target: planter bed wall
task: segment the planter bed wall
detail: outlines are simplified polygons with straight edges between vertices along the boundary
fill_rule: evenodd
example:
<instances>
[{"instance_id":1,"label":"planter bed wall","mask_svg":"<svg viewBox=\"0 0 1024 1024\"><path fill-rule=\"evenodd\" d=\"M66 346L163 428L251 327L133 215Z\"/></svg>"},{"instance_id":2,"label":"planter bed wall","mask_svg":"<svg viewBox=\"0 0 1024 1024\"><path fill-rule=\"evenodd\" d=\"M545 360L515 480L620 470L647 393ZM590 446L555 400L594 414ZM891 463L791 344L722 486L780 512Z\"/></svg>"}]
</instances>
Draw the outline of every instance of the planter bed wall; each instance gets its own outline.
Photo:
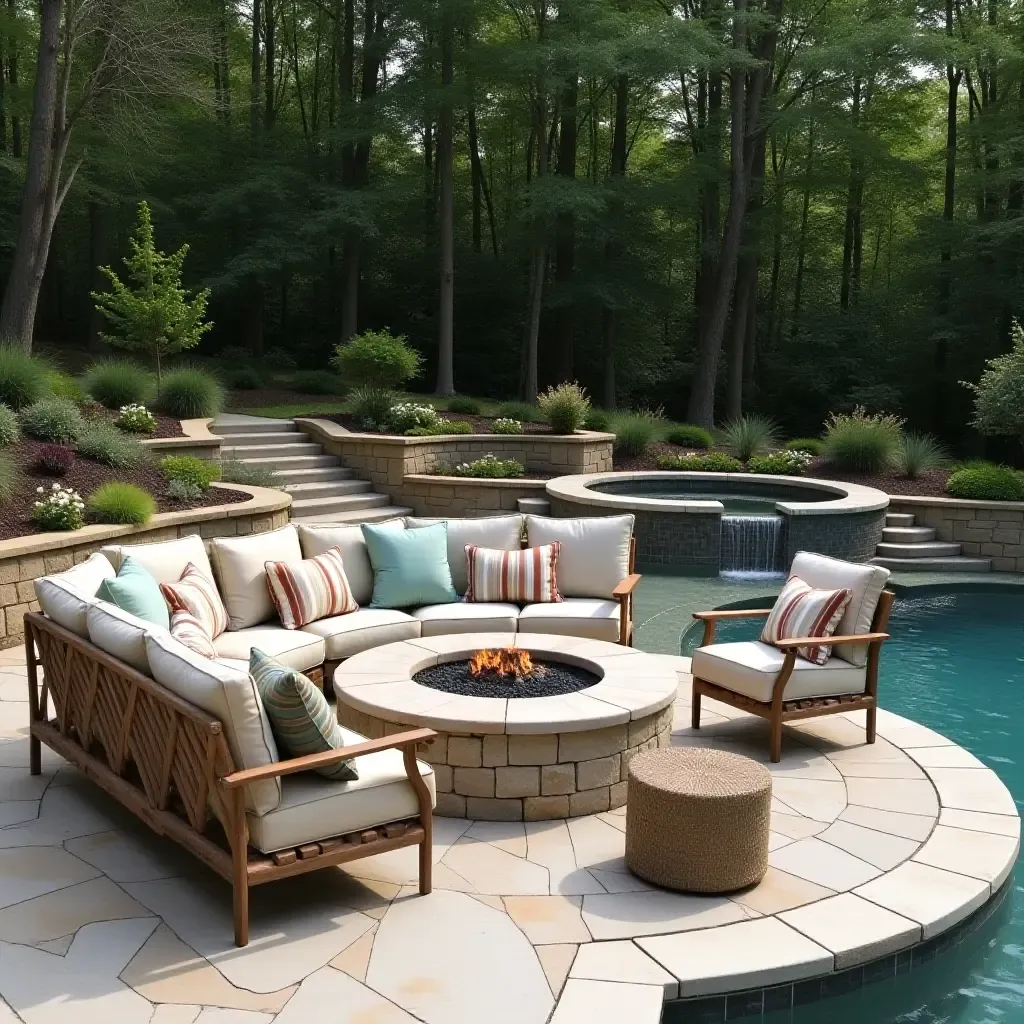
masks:
<instances>
[{"instance_id":1,"label":"planter bed wall","mask_svg":"<svg viewBox=\"0 0 1024 1024\"><path fill-rule=\"evenodd\" d=\"M522 498L544 499L546 495L544 480L487 479L412 474L405 477L401 485L390 488L397 503L413 508L414 515L438 517L483 515L502 512L515 513L518 509L518 501Z\"/></svg>"},{"instance_id":2,"label":"planter bed wall","mask_svg":"<svg viewBox=\"0 0 1024 1024\"><path fill-rule=\"evenodd\" d=\"M39 610L32 582L42 576L64 571L85 560L113 540L122 540L127 543L154 543L196 533L205 538L268 532L288 524L291 496L275 490L234 484L220 484L225 488L251 494L252 500L240 503L156 514L145 527L94 525L76 531L27 535L0 542L0 649L23 643L24 633L23 617L26 612Z\"/></svg>"},{"instance_id":3,"label":"planter bed wall","mask_svg":"<svg viewBox=\"0 0 1024 1024\"><path fill-rule=\"evenodd\" d=\"M209 428L214 420L207 418L181 420L183 434L177 437L155 438L142 438L141 442L157 459L166 456L191 456L203 459L220 461L223 438L212 433Z\"/></svg>"}]
</instances>

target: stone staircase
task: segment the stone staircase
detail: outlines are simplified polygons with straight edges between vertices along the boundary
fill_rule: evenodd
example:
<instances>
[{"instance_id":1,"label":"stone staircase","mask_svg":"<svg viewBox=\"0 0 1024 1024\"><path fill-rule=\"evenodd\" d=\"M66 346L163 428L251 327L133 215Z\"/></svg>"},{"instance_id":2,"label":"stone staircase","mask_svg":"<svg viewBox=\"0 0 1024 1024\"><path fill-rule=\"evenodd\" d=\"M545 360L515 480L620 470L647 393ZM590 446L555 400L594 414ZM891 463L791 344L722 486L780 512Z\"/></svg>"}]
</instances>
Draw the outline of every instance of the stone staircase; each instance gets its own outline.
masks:
<instances>
[{"instance_id":1,"label":"stone staircase","mask_svg":"<svg viewBox=\"0 0 1024 1024\"><path fill-rule=\"evenodd\" d=\"M991 560L987 558L963 556L960 543L939 541L933 528L916 526L914 515L903 513L887 513L881 541L876 548L876 555L870 562L894 570L910 571L961 572L987 572L991 570Z\"/></svg>"},{"instance_id":2,"label":"stone staircase","mask_svg":"<svg viewBox=\"0 0 1024 1024\"><path fill-rule=\"evenodd\" d=\"M412 513L411 509L394 505L389 496L376 492L372 483L354 478L352 471L344 467L338 457L325 453L319 444L311 442L293 421L237 415L220 417L210 429L224 439L220 458L272 470L277 486L292 495L292 521L309 523L339 523L354 524L380 521Z\"/></svg>"}]
</instances>

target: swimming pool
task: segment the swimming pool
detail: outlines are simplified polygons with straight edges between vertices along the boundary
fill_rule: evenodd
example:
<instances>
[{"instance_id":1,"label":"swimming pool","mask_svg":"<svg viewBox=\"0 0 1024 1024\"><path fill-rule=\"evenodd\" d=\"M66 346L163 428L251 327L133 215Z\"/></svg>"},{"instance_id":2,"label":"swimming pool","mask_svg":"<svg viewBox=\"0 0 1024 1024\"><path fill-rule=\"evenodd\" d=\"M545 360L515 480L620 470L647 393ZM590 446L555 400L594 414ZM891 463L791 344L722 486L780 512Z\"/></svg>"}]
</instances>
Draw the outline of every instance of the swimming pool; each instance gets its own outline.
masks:
<instances>
[{"instance_id":1,"label":"swimming pool","mask_svg":"<svg viewBox=\"0 0 1024 1024\"><path fill-rule=\"evenodd\" d=\"M899 597L890 622L891 638L882 657L879 694L880 705L936 729L967 748L998 773L1013 794L1019 809L1024 803L1024 594L974 590ZM767 1024L931 1024L1019 1024L1024 1021L1024 907L1012 878L1006 902L987 924L961 946L892 981L866 986L856 992L758 1019ZM756 638L760 623L722 623L717 637L723 641ZM685 655L699 642L699 634L688 629L683 642Z\"/></svg>"}]
</instances>

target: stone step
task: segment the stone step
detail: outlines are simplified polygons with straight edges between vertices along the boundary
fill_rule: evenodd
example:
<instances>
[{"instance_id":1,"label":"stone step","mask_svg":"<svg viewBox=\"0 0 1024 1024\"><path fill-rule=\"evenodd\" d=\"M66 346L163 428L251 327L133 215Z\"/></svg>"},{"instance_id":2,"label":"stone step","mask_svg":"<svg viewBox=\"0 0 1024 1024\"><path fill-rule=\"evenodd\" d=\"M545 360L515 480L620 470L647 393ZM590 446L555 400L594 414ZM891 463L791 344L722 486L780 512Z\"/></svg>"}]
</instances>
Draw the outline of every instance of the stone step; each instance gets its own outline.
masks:
<instances>
[{"instance_id":1,"label":"stone step","mask_svg":"<svg viewBox=\"0 0 1024 1024\"><path fill-rule=\"evenodd\" d=\"M212 433L223 437L253 433L274 432L297 432L298 428L293 420L264 418L259 418L250 421L230 422L219 422L215 420L210 429Z\"/></svg>"},{"instance_id":2,"label":"stone step","mask_svg":"<svg viewBox=\"0 0 1024 1024\"><path fill-rule=\"evenodd\" d=\"M280 469L275 474L278 484L297 484L317 482L337 482L351 479L354 475L352 470L336 465L326 464L318 468L304 469Z\"/></svg>"},{"instance_id":3,"label":"stone step","mask_svg":"<svg viewBox=\"0 0 1024 1024\"><path fill-rule=\"evenodd\" d=\"M391 499L386 495L370 491L366 493L328 497L304 498L293 500L292 513L294 517L327 515L337 512L347 512L380 507L390 505Z\"/></svg>"},{"instance_id":4,"label":"stone step","mask_svg":"<svg viewBox=\"0 0 1024 1024\"><path fill-rule=\"evenodd\" d=\"M925 543L880 543L876 549L876 556L909 559L959 556L961 552L961 544L933 541Z\"/></svg>"},{"instance_id":5,"label":"stone step","mask_svg":"<svg viewBox=\"0 0 1024 1024\"><path fill-rule=\"evenodd\" d=\"M297 431L282 431L250 432L232 437L224 436L231 447L241 447L279 445L285 445L299 443L306 443L309 438Z\"/></svg>"},{"instance_id":6,"label":"stone step","mask_svg":"<svg viewBox=\"0 0 1024 1024\"><path fill-rule=\"evenodd\" d=\"M346 495L363 494L373 491L373 485L369 482L361 480L325 480L319 481L280 484L280 488L293 496L293 500Z\"/></svg>"},{"instance_id":7,"label":"stone step","mask_svg":"<svg viewBox=\"0 0 1024 1024\"><path fill-rule=\"evenodd\" d=\"M329 525L354 525L364 523L380 522L413 514L412 509L407 507L393 506L386 506L376 508L339 513L333 513L314 515L293 515L292 521L310 524Z\"/></svg>"},{"instance_id":8,"label":"stone step","mask_svg":"<svg viewBox=\"0 0 1024 1024\"><path fill-rule=\"evenodd\" d=\"M892 544L925 543L934 541L936 531L932 528L912 526L908 527L887 527L883 529L881 541Z\"/></svg>"},{"instance_id":9,"label":"stone step","mask_svg":"<svg viewBox=\"0 0 1024 1024\"><path fill-rule=\"evenodd\" d=\"M262 467L286 474L298 470L324 469L339 470L338 460L335 456L323 454L312 455L282 456L238 459L246 463ZM229 459L233 456L225 455L224 459Z\"/></svg>"},{"instance_id":10,"label":"stone step","mask_svg":"<svg viewBox=\"0 0 1024 1024\"><path fill-rule=\"evenodd\" d=\"M982 573L991 571L991 559L961 556L941 557L909 558L876 557L870 559L871 563L895 570L926 572L975 572Z\"/></svg>"},{"instance_id":11,"label":"stone step","mask_svg":"<svg viewBox=\"0 0 1024 1024\"><path fill-rule=\"evenodd\" d=\"M914 526L915 518L914 514L896 513L886 513L885 524L888 527L905 527Z\"/></svg>"},{"instance_id":12,"label":"stone step","mask_svg":"<svg viewBox=\"0 0 1024 1024\"><path fill-rule=\"evenodd\" d=\"M221 452L222 458L237 459L243 461L263 459L280 459L298 456L313 456L322 454L322 448L319 444L309 443L290 443L288 444L253 445L223 446Z\"/></svg>"}]
</instances>

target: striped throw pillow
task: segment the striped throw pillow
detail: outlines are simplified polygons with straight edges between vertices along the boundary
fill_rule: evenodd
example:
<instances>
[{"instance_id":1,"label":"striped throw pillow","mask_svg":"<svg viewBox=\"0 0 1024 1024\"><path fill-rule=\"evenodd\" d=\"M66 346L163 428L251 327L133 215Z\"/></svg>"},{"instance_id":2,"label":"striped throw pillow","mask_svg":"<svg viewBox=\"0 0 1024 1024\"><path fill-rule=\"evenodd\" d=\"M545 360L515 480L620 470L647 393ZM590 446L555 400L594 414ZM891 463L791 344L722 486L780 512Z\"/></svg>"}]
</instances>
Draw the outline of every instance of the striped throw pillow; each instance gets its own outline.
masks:
<instances>
[{"instance_id":1,"label":"striped throw pillow","mask_svg":"<svg viewBox=\"0 0 1024 1024\"><path fill-rule=\"evenodd\" d=\"M178 610L173 613L170 619L170 634L196 653L207 658L217 658L217 653L210 637L199 620L190 612L186 610Z\"/></svg>"},{"instance_id":2,"label":"striped throw pillow","mask_svg":"<svg viewBox=\"0 0 1024 1024\"><path fill-rule=\"evenodd\" d=\"M343 734L324 696L316 686L302 674L284 666L254 647L250 653L249 674L258 692L280 748L290 758L342 748L345 744ZM321 776L340 781L353 781L359 777L354 759L315 770Z\"/></svg>"},{"instance_id":3,"label":"striped throw pillow","mask_svg":"<svg viewBox=\"0 0 1024 1024\"><path fill-rule=\"evenodd\" d=\"M815 589L796 575L787 580L766 622L760 637L762 642L774 645L780 640L803 637L826 638L832 636L851 598L851 590L845 588L833 590ZM825 665L833 649L828 644L797 648L797 655L817 665Z\"/></svg>"},{"instance_id":4,"label":"striped throw pillow","mask_svg":"<svg viewBox=\"0 0 1024 1024\"><path fill-rule=\"evenodd\" d=\"M265 564L268 587L283 626L287 629L297 629L308 623L332 616L348 614L357 610L359 606L354 597L344 569L340 548L334 547L323 554L294 563L268 560Z\"/></svg>"},{"instance_id":5,"label":"striped throw pillow","mask_svg":"<svg viewBox=\"0 0 1024 1024\"><path fill-rule=\"evenodd\" d=\"M226 630L228 623L228 614L214 582L191 561L186 566L178 582L169 584L161 583L160 588L172 614L179 611L187 611L197 620L211 641Z\"/></svg>"},{"instance_id":6,"label":"striped throw pillow","mask_svg":"<svg viewBox=\"0 0 1024 1024\"><path fill-rule=\"evenodd\" d=\"M554 603L562 600L557 585L556 570L560 541L545 545L512 551L479 547L474 545L466 545L468 585L465 600L472 602Z\"/></svg>"}]
</instances>

